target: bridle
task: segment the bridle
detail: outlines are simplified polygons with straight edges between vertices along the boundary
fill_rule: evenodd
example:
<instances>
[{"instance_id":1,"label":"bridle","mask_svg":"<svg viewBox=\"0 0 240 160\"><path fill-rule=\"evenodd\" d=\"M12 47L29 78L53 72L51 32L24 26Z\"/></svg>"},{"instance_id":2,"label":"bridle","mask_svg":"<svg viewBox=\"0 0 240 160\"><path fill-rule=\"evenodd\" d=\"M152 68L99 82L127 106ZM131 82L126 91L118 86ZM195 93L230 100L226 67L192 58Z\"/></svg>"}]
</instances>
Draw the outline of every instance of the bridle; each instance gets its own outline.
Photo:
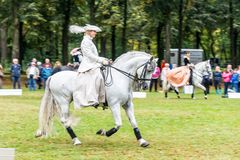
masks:
<instances>
[{"instance_id":1,"label":"bridle","mask_svg":"<svg viewBox=\"0 0 240 160\"><path fill-rule=\"evenodd\" d=\"M207 64L206 62L205 67L201 72L201 74L198 70L197 73L195 68L193 71L194 74L195 72L196 76L197 76L201 78L203 78L203 73L206 72L210 75L212 74L211 71L212 70L209 70L210 67L208 62Z\"/></svg>"},{"instance_id":2,"label":"bridle","mask_svg":"<svg viewBox=\"0 0 240 160\"><path fill-rule=\"evenodd\" d=\"M109 86L108 87L112 85L113 83L112 73L111 70L112 68L118 71L119 72L132 80L137 82L138 83L142 83L146 81L150 81L152 79L146 79L146 75L148 68L147 68L149 63L150 64L151 64L153 57L152 58L143 64L138 67L137 70L141 68L142 66L143 68L143 69L140 75L140 77L137 76L130 73L117 68L111 65L103 65L102 70L106 70L106 74L104 74L104 75L105 86ZM110 77L109 83L108 81L107 81L109 77Z\"/></svg>"}]
</instances>

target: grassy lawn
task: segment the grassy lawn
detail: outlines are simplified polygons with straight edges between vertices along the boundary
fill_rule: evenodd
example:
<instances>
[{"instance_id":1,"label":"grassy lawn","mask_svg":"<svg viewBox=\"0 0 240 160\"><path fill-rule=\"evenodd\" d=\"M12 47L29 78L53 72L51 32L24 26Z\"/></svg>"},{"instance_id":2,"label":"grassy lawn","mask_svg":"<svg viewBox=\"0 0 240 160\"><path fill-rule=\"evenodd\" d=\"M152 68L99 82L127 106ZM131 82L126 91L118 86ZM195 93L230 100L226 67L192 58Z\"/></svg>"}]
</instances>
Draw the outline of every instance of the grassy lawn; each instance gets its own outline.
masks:
<instances>
[{"instance_id":1,"label":"grassy lawn","mask_svg":"<svg viewBox=\"0 0 240 160\"><path fill-rule=\"evenodd\" d=\"M197 99L195 100L190 99L190 95L182 95L182 99L177 99L174 93L169 94L170 99L165 99L163 93L147 93L147 99L134 99L136 117L143 136L151 145L147 148L143 148L139 147L130 124L127 119L125 114L122 109L123 124L122 128L116 134L109 138L94 135L99 128L111 129L114 125L110 109L104 111L100 109L88 108L72 111L73 115L80 118L80 122L73 128L83 144L80 146L72 146L70 137L57 119L54 120L54 133L51 137L38 139L34 138L38 123L38 109L43 91L31 92L24 88L23 96L0 96L0 148L16 148L16 160L57 160L106 159L122 160L137 159L160 159L169 160L176 159L180 160L191 159L239 159L240 155L240 99L228 99L217 96L212 92L209 96L209 100L204 100L202 92L198 91L196 95Z\"/></svg>"}]
</instances>

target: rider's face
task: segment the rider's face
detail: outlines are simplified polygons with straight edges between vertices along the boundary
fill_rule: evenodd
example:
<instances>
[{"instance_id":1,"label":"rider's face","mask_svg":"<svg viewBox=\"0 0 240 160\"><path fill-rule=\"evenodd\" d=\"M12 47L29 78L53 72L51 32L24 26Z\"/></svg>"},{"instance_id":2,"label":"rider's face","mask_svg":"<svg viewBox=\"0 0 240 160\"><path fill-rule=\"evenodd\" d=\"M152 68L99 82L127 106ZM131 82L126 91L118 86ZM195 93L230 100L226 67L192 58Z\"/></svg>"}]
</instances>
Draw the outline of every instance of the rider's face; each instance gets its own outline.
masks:
<instances>
[{"instance_id":1,"label":"rider's face","mask_svg":"<svg viewBox=\"0 0 240 160\"><path fill-rule=\"evenodd\" d=\"M88 31L88 35L92 38L95 38L97 33L97 32L93 30L89 30L91 31Z\"/></svg>"}]
</instances>

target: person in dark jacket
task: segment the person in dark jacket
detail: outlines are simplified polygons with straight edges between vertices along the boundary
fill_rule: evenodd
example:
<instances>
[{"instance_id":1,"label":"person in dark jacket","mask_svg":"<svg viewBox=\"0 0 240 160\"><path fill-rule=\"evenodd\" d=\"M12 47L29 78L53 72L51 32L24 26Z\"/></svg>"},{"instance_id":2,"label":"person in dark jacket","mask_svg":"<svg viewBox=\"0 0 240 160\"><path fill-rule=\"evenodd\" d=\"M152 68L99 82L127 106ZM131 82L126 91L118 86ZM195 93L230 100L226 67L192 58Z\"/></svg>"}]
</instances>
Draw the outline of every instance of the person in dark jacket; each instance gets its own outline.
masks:
<instances>
[{"instance_id":1,"label":"person in dark jacket","mask_svg":"<svg viewBox=\"0 0 240 160\"><path fill-rule=\"evenodd\" d=\"M13 87L13 89L16 89L16 84L18 85L18 89L21 89L21 78L20 80L21 74L21 66L22 65L18 64L18 59L16 58L15 57L12 61L11 69L10 69L12 81Z\"/></svg>"},{"instance_id":2,"label":"person in dark jacket","mask_svg":"<svg viewBox=\"0 0 240 160\"><path fill-rule=\"evenodd\" d=\"M221 87L222 77L222 73L219 66L217 66L216 65L215 70L213 73L213 81L215 89L217 96L218 94L221 95L222 93Z\"/></svg>"},{"instance_id":3,"label":"person in dark jacket","mask_svg":"<svg viewBox=\"0 0 240 160\"><path fill-rule=\"evenodd\" d=\"M60 61L56 61L54 65L54 67L51 75L52 75L58 72L62 71L62 65Z\"/></svg>"}]
</instances>

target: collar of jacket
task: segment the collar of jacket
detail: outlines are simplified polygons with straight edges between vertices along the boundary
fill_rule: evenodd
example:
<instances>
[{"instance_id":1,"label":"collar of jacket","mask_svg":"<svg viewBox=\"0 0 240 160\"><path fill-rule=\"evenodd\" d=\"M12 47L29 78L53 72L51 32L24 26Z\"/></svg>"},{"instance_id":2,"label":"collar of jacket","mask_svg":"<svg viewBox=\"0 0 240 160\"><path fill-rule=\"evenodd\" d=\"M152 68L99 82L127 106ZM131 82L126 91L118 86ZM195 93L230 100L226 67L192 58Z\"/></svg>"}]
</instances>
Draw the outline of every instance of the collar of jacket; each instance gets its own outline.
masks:
<instances>
[{"instance_id":1,"label":"collar of jacket","mask_svg":"<svg viewBox=\"0 0 240 160\"><path fill-rule=\"evenodd\" d=\"M85 38L92 40L93 38L88 35L84 35L84 39Z\"/></svg>"}]
</instances>

